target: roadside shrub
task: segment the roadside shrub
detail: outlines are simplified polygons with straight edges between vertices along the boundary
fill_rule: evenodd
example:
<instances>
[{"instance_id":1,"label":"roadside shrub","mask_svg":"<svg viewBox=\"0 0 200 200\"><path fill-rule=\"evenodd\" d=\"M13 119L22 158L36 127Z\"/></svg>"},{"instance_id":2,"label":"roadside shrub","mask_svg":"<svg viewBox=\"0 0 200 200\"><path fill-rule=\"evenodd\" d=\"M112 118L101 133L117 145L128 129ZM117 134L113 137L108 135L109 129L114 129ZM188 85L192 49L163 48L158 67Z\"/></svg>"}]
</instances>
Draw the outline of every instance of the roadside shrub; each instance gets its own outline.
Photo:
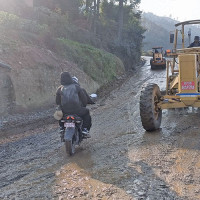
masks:
<instances>
[{"instance_id":1,"label":"roadside shrub","mask_svg":"<svg viewBox=\"0 0 200 200\"><path fill-rule=\"evenodd\" d=\"M10 29L21 30L26 31L34 33L40 33L46 30L49 27L45 24L39 24L35 21L21 18L16 15L12 14L2 11L0 11L0 26L4 26L2 27Z\"/></svg>"},{"instance_id":2,"label":"roadside shrub","mask_svg":"<svg viewBox=\"0 0 200 200\"><path fill-rule=\"evenodd\" d=\"M33 17L38 23L43 24L47 24L49 28L49 32L50 32L52 36L57 37L66 37L69 27L68 19L67 15L60 15L62 14L58 11L56 12L44 7L35 7L34 9L34 13Z\"/></svg>"}]
</instances>

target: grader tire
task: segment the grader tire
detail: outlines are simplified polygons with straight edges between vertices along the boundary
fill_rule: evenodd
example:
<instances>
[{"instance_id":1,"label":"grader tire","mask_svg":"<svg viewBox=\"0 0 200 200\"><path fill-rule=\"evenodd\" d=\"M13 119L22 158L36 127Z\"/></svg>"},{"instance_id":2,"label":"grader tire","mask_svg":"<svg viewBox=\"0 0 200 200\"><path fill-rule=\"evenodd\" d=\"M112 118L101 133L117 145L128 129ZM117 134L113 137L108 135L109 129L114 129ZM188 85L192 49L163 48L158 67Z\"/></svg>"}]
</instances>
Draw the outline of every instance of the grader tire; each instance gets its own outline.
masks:
<instances>
[{"instance_id":1,"label":"grader tire","mask_svg":"<svg viewBox=\"0 0 200 200\"><path fill-rule=\"evenodd\" d=\"M166 65L165 63L162 67L162 69L166 69Z\"/></svg>"},{"instance_id":2,"label":"grader tire","mask_svg":"<svg viewBox=\"0 0 200 200\"><path fill-rule=\"evenodd\" d=\"M153 59L151 59L150 62L151 70L154 70L156 68L153 64Z\"/></svg>"},{"instance_id":3,"label":"grader tire","mask_svg":"<svg viewBox=\"0 0 200 200\"><path fill-rule=\"evenodd\" d=\"M157 67L156 66L152 64L151 66L151 70L155 70Z\"/></svg>"},{"instance_id":4,"label":"grader tire","mask_svg":"<svg viewBox=\"0 0 200 200\"><path fill-rule=\"evenodd\" d=\"M140 114L143 127L146 131L153 131L160 128L162 117L162 110L158 109L156 106L156 105L159 101L161 96L161 93L158 85L156 84L149 84L142 88L140 99Z\"/></svg>"},{"instance_id":5,"label":"grader tire","mask_svg":"<svg viewBox=\"0 0 200 200\"><path fill-rule=\"evenodd\" d=\"M164 69L166 69L166 59L163 59L165 62L162 67Z\"/></svg>"}]
</instances>

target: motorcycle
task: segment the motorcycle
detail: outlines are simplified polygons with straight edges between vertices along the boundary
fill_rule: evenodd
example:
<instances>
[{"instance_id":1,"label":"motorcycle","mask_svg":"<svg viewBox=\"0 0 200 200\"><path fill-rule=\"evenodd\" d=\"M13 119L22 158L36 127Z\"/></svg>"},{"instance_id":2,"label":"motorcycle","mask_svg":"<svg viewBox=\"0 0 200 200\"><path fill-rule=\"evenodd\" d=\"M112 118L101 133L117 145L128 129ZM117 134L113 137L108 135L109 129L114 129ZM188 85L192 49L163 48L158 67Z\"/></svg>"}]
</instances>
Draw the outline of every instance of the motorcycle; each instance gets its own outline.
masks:
<instances>
[{"instance_id":1,"label":"motorcycle","mask_svg":"<svg viewBox=\"0 0 200 200\"><path fill-rule=\"evenodd\" d=\"M61 120L61 124L62 122L64 124L64 128L62 132L61 133L61 141L65 143L65 147L67 154L69 154L71 156L75 153L76 147L78 144L79 146L83 139L87 139L88 137L82 133L82 128L83 122L82 118L76 115L64 115ZM97 95L95 94L91 94L90 97L95 103L97 99Z\"/></svg>"},{"instance_id":2,"label":"motorcycle","mask_svg":"<svg viewBox=\"0 0 200 200\"><path fill-rule=\"evenodd\" d=\"M76 145L80 145L83 139L86 139L83 134L82 132L82 128L83 120L79 117L76 115L65 115L61 121L63 124L64 122L64 129L62 133L61 134L61 141L65 143L65 148L67 153L71 156L75 153L75 149Z\"/></svg>"}]
</instances>

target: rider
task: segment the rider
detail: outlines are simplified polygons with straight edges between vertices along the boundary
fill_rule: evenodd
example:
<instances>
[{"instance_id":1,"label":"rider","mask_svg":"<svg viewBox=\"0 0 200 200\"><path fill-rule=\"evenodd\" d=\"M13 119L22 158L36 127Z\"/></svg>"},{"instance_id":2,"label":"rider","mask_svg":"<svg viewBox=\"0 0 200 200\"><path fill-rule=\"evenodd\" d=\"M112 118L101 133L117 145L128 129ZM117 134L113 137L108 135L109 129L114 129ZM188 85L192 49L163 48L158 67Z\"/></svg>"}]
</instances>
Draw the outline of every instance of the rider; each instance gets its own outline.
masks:
<instances>
[{"instance_id":1,"label":"rider","mask_svg":"<svg viewBox=\"0 0 200 200\"><path fill-rule=\"evenodd\" d=\"M95 103L90 97L84 88L81 88L84 93L86 96L86 102L83 103L86 103L82 106L86 107L87 104L95 104ZM78 78L75 76L73 76L72 79L74 83L80 86Z\"/></svg>"},{"instance_id":2,"label":"rider","mask_svg":"<svg viewBox=\"0 0 200 200\"><path fill-rule=\"evenodd\" d=\"M56 96L56 104L59 105L64 115L65 114L75 114L82 118L83 120L83 126L82 132L86 137L90 137L89 132L89 131L91 127L91 117L89 111L86 107L88 100L87 102L87 97L85 93L81 87L80 89L80 85L76 84L73 80L69 72L65 72L61 73L61 86L57 89ZM59 123L62 131L64 128L63 124L60 121Z\"/></svg>"},{"instance_id":3,"label":"rider","mask_svg":"<svg viewBox=\"0 0 200 200\"><path fill-rule=\"evenodd\" d=\"M188 48L193 47L199 47L200 45L199 36L195 36L194 38L194 42L189 45Z\"/></svg>"}]
</instances>

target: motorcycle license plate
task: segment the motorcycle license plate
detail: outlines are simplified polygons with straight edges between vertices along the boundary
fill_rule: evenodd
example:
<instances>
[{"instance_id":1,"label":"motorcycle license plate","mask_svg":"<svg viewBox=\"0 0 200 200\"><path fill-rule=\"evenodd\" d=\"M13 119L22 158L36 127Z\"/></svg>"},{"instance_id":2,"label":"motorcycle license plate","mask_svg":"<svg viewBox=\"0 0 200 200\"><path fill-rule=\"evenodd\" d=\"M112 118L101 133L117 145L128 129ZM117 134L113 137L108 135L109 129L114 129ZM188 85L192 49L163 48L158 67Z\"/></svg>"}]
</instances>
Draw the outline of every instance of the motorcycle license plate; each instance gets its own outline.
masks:
<instances>
[{"instance_id":1,"label":"motorcycle license plate","mask_svg":"<svg viewBox=\"0 0 200 200\"><path fill-rule=\"evenodd\" d=\"M66 123L63 125L67 128L71 127L75 127L75 123Z\"/></svg>"}]
</instances>

